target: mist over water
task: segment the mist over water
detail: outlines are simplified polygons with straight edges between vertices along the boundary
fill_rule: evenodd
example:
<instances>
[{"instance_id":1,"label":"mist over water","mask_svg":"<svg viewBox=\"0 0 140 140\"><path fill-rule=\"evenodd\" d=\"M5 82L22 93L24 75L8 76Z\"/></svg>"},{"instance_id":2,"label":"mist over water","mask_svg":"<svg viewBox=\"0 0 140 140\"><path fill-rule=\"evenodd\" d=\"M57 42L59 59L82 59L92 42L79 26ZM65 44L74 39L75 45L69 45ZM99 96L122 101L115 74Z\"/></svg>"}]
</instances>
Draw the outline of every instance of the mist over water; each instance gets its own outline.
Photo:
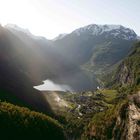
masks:
<instances>
[{"instance_id":1,"label":"mist over water","mask_svg":"<svg viewBox=\"0 0 140 140\"><path fill-rule=\"evenodd\" d=\"M42 85L34 86L35 89L42 91L72 91L72 88L70 86L62 84L57 84L52 81L48 79L42 82L44 83Z\"/></svg>"}]
</instances>

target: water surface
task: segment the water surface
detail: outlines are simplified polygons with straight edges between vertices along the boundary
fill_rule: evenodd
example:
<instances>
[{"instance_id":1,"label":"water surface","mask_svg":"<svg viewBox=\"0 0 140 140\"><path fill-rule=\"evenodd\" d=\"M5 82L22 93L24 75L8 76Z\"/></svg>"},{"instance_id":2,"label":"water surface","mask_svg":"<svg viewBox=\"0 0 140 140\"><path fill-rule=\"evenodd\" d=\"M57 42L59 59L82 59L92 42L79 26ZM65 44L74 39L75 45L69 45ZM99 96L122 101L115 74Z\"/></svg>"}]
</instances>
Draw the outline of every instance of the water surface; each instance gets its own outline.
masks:
<instances>
[{"instance_id":1,"label":"water surface","mask_svg":"<svg viewBox=\"0 0 140 140\"><path fill-rule=\"evenodd\" d=\"M57 84L52 81L48 79L42 82L44 83L42 85L34 86L34 88L39 90L42 91L72 91L72 88L70 86L62 84Z\"/></svg>"}]
</instances>

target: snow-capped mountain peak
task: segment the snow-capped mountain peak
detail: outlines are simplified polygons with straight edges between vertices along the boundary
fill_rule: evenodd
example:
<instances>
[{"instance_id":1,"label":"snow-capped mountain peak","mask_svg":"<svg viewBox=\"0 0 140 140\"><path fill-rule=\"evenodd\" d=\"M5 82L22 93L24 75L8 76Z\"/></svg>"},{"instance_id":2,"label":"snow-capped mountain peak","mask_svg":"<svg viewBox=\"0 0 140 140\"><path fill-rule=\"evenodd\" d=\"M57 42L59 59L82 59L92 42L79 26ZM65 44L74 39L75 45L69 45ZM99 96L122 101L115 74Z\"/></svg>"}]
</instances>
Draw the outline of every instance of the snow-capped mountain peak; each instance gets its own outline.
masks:
<instances>
[{"instance_id":1,"label":"snow-capped mountain peak","mask_svg":"<svg viewBox=\"0 0 140 140\"><path fill-rule=\"evenodd\" d=\"M104 25L90 24L92 25L88 25L84 27L78 29L72 32L73 33L74 33L79 36L84 33L89 34L94 36L94 35L96 36L101 35L105 33L109 33L111 35L115 37L119 37L118 38L120 37L127 40L136 39L137 36L135 32L131 29L125 27L121 25Z\"/></svg>"}]
</instances>

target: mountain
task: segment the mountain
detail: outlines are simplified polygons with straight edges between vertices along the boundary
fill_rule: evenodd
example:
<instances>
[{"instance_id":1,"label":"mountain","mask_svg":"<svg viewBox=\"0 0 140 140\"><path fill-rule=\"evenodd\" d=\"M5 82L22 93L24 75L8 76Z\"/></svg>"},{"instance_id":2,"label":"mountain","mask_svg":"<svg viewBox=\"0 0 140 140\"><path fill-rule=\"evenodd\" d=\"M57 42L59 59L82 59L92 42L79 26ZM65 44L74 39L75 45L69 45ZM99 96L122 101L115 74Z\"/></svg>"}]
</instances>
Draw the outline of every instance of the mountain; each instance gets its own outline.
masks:
<instances>
[{"instance_id":1,"label":"mountain","mask_svg":"<svg viewBox=\"0 0 140 140\"><path fill-rule=\"evenodd\" d=\"M85 73L89 76L92 82L92 85L96 85L100 84L99 75L103 75L102 74L107 72L110 70L126 56L133 45L133 43L137 41L137 36L135 32L133 30L120 25L100 25L92 24L75 30L71 33L66 35L62 38L57 40L53 40L52 45L57 52L62 56L66 56L65 60L69 61L79 66L82 70Z\"/></svg>"},{"instance_id":2,"label":"mountain","mask_svg":"<svg viewBox=\"0 0 140 140\"><path fill-rule=\"evenodd\" d=\"M123 39L129 40L133 39L132 40L136 38L137 35L136 34L133 30L120 25L100 25L93 24L86 26L78 29L72 32L73 33L77 34L78 36L82 36L81 35L86 33L87 34L95 36L97 36L101 35L106 34L106 36L106 37L110 36ZM107 34L105 33L109 33Z\"/></svg>"},{"instance_id":3,"label":"mountain","mask_svg":"<svg viewBox=\"0 0 140 140\"><path fill-rule=\"evenodd\" d=\"M22 40L10 31L5 28L1 27L0 28L0 96L3 101L9 101L9 102L23 106L27 106L36 110L42 111L50 114L51 113L51 109L48 104L44 98L40 93L40 92L32 88L36 84L42 83L41 82L42 73L44 67L43 67L41 58L38 54L34 48L34 44L32 44L29 37L27 41Z\"/></svg>"},{"instance_id":4,"label":"mountain","mask_svg":"<svg viewBox=\"0 0 140 140\"><path fill-rule=\"evenodd\" d=\"M65 54L67 55L67 59L80 65L85 63L91 59L93 55L93 57L94 57L91 63L95 63L100 59L101 55L105 55L100 51L104 50L108 52L103 52L107 54L114 55L121 53L119 51L120 48L123 49L124 49L120 55L118 59L122 58L122 55L128 51L131 44L130 43L136 40L137 36L135 32L132 30L128 28L126 28L120 25L99 25L94 24L90 25L77 29L71 33L67 35L65 35L62 39L56 40L53 43L53 44L60 53ZM119 61L117 59L117 57L112 63L115 61ZM98 54L98 57L95 57L96 54ZM104 58L108 59L110 58L107 57L107 56ZM110 49L112 49L112 52L110 52ZM119 48L116 47L121 47ZM98 53L99 51L99 55Z\"/></svg>"}]
</instances>

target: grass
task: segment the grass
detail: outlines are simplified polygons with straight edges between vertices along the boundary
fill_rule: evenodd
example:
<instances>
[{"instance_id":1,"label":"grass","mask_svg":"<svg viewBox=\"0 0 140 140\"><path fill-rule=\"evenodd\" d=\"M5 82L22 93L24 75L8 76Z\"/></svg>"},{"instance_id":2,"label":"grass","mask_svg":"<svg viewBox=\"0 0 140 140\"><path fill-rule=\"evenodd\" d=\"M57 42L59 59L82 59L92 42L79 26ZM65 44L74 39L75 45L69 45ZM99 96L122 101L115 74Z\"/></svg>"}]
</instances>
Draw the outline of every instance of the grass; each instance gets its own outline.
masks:
<instances>
[{"instance_id":1,"label":"grass","mask_svg":"<svg viewBox=\"0 0 140 140\"><path fill-rule=\"evenodd\" d=\"M118 93L117 90L103 89L99 89L101 90L96 91L100 93L104 96L104 101L108 103L112 103L115 98L116 98Z\"/></svg>"}]
</instances>

